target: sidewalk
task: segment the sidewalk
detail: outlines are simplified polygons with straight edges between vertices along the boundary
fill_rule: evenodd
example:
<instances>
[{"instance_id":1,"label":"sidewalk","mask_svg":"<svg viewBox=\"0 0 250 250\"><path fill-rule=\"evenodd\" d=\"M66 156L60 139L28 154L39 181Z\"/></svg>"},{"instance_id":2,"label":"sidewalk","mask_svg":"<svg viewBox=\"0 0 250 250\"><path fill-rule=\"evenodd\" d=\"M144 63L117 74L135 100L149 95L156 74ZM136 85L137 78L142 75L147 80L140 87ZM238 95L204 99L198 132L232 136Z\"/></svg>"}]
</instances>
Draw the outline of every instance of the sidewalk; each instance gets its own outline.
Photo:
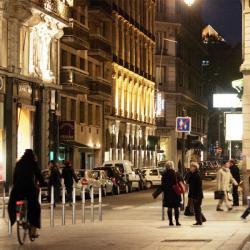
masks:
<instances>
[{"instance_id":1,"label":"sidewalk","mask_svg":"<svg viewBox=\"0 0 250 250\"><path fill-rule=\"evenodd\" d=\"M41 237L32 243L28 242L22 249L58 249L62 250L67 249L85 249L96 250L101 249L128 250L134 250L141 249L145 250L168 249L175 250L179 249L202 250L208 249L210 250L217 249L234 250L241 249L246 242L250 232L249 226L250 222L244 223L239 219L245 207L238 207L230 212L215 212L215 201L213 200L212 193L205 193L206 200L203 209L207 222L202 226L193 227L194 217L186 217L182 215L180 220L182 225L181 227L168 227L168 221L160 221L161 217L160 203L159 199L149 206L147 204L126 210L119 215L115 214L118 210L111 211L110 215L105 216L105 210L103 215L104 219L102 223L98 222L92 223L86 220L86 224L81 224L78 218L77 225L72 225L60 226L59 220L54 228L49 228L47 220L45 226L40 232ZM7 235L7 227L6 223L0 220L1 229L0 234L0 249L19 249L14 231L10 239ZM129 220L129 214L138 214L137 219ZM124 214L128 219L120 215ZM146 216L142 220L142 214ZM118 215L122 217L118 220ZM15 231L15 226L12 230ZM113 219L111 216L113 212Z\"/></svg>"}]
</instances>

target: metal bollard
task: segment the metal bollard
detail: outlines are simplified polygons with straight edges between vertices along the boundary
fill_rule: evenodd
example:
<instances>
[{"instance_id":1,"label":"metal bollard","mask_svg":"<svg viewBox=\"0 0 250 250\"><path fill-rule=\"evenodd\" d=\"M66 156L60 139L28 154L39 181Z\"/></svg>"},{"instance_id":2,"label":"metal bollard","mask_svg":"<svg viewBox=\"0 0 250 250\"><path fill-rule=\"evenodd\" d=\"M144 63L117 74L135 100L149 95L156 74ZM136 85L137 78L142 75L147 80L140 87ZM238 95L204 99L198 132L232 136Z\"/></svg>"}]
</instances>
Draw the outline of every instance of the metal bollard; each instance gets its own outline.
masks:
<instances>
[{"instance_id":1,"label":"metal bollard","mask_svg":"<svg viewBox=\"0 0 250 250\"><path fill-rule=\"evenodd\" d=\"M90 191L91 193L91 222L94 222L94 189L92 186Z\"/></svg>"},{"instance_id":2,"label":"metal bollard","mask_svg":"<svg viewBox=\"0 0 250 250\"><path fill-rule=\"evenodd\" d=\"M162 221L166 220L165 219L165 210L163 204L164 197L164 193L162 193Z\"/></svg>"},{"instance_id":3,"label":"metal bollard","mask_svg":"<svg viewBox=\"0 0 250 250\"><path fill-rule=\"evenodd\" d=\"M6 191L5 190L5 183L3 183L3 205L2 218L5 218L5 211L6 207L5 202Z\"/></svg>"},{"instance_id":4,"label":"metal bollard","mask_svg":"<svg viewBox=\"0 0 250 250\"><path fill-rule=\"evenodd\" d=\"M38 199L40 206L42 203L41 190L41 188L39 188L39 194Z\"/></svg>"},{"instance_id":5,"label":"metal bollard","mask_svg":"<svg viewBox=\"0 0 250 250\"><path fill-rule=\"evenodd\" d=\"M10 236L12 233L12 229L11 222L9 216L8 217L8 235ZM12 189L10 186L9 191L9 196L10 198L11 190Z\"/></svg>"},{"instance_id":6,"label":"metal bollard","mask_svg":"<svg viewBox=\"0 0 250 250\"><path fill-rule=\"evenodd\" d=\"M99 210L98 208L99 216L99 221L102 221L102 189L103 188L99 187Z\"/></svg>"},{"instance_id":7,"label":"metal bollard","mask_svg":"<svg viewBox=\"0 0 250 250\"><path fill-rule=\"evenodd\" d=\"M50 210L50 227L54 227L54 186L51 186L51 195Z\"/></svg>"},{"instance_id":8,"label":"metal bollard","mask_svg":"<svg viewBox=\"0 0 250 250\"><path fill-rule=\"evenodd\" d=\"M81 192L82 204L82 223L85 223L85 187L83 187Z\"/></svg>"},{"instance_id":9,"label":"metal bollard","mask_svg":"<svg viewBox=\"0 0 250 250\"><path fill-rule=\"evenodd\" d=\"M63 185L62 192L62 225L65 225L65 188Z\"/></svg>"},{"instance_id":10,"label":"metal bollard","mask_svg":"<svg viewBox=\"0 0 250 250\"><path fill-rule=\"evenodd\" d=\"M75 210L76 202L76 190L74 186L73 191L73 195L72 199L73 197L72 202L72 224L75 224L76 222Z\"/></svg>"}]
</instances>

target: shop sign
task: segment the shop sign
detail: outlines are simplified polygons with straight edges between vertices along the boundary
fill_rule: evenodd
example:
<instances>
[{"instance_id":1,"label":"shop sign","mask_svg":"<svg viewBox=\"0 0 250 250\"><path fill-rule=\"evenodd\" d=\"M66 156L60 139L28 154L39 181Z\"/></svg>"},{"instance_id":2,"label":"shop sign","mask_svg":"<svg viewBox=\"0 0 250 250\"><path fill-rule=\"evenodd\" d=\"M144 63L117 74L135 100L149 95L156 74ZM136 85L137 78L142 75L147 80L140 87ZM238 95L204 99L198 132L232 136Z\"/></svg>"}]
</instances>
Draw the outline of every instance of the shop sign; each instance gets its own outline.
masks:
<instances>
[{"instance_id":1,"label":"shop sign","mask_svg":"<svg viewBox=\"0 0 250 250\"><path fill-rule=\"evenodd\" d=\"M191 130L191 117L176 117L176 131L179 132L190 132Z\"/></svg>"},{"instance_id":2,"label":"shop sign","mask_svg":"<svg viewBox=\"0 0 250 250\"><path fill-rule=\"evenodd\" d=\"M59 130L60 140L63 141L70 141L75 140L75 121L61 121L59 124Z\"/></svg>"}]
</instances>

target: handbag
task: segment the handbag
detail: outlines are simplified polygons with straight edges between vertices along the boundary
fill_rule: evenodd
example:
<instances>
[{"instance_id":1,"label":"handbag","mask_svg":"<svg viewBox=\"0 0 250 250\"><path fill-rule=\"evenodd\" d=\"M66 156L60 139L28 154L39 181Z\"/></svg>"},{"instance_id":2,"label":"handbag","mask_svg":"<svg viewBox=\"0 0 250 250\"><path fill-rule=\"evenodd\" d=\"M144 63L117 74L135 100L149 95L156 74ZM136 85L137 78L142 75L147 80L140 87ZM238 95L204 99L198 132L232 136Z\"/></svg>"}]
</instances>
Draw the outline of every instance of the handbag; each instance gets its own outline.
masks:
<instances>
[{"instance_id":1,"label":"handbag","mask_svg":"<svg viewBox=\"0 0 250 250\"><path fill-rule=\"evenodd\" d=\"M162 186L159 186L152 194L153 198L156 199L162 192Z\"/></svg>"},{"instance_id":2,"label":"handbag","mask_svg":"<svg viewBox=\"0 0 250 250\"><path fill-rule=\"evenodd\" d=\"M225 195L224 191L220 190L216 190L218 191L214 191L214 199L223 199Z\"/></svg>"}]
</instances>

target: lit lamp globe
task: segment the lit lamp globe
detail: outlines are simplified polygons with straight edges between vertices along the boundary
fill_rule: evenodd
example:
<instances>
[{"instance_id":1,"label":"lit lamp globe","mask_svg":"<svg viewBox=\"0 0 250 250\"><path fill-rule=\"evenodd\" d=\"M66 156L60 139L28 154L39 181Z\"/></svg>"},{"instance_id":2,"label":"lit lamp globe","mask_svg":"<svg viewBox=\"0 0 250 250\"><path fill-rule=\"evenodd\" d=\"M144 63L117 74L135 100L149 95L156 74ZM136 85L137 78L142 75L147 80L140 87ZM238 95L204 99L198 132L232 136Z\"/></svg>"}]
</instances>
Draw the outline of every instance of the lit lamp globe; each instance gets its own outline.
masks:
<instances>
[{"instance_id":1,"label":"lit lamp globe","mask_svg":"<svg viewBox=\"0 0 250 250\"><path fill-rule=\"evenodd\" d=\"M185 4L187 4L189 6L194 5L192 4L196 1L194 0L184 0Z\"/></svg>"}]
</instances>

